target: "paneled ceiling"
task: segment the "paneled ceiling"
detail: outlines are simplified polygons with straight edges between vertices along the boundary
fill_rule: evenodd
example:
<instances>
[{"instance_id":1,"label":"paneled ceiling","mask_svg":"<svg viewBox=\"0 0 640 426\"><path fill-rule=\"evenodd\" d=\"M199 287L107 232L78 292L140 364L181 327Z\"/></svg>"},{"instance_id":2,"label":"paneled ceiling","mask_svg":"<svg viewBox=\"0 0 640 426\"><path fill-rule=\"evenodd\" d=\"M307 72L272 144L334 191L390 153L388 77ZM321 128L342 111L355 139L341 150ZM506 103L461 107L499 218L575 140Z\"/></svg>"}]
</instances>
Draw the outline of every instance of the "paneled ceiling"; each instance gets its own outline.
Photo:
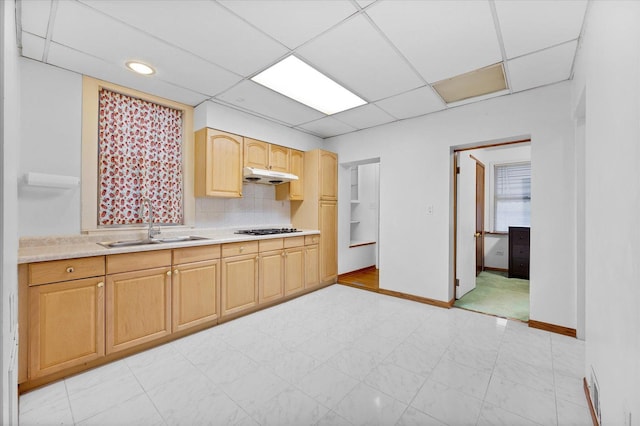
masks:
<instances>
[{"instance_id":1,"label":"paneled ceiling","mask_svg":"<svg viewBox=\"0 0 640 426\"><path fill-rule=\"evenodd\" d=\"M17 18L23 56L66 69L140 90L195 106L207 100L232 107L323 138L329 137L446 109L495 96L503 96L570 79L588 0L443 0L138 0L18 0ZM328 116L253 82L250 78L292 53L366 100L366 105ZM508 90L447 105L432 87L432 83L497 63L504 64ZM147 77L134 74L124 66L129 60L138 60L153 66L157 73Z\"/></svg>"}]
</instances>

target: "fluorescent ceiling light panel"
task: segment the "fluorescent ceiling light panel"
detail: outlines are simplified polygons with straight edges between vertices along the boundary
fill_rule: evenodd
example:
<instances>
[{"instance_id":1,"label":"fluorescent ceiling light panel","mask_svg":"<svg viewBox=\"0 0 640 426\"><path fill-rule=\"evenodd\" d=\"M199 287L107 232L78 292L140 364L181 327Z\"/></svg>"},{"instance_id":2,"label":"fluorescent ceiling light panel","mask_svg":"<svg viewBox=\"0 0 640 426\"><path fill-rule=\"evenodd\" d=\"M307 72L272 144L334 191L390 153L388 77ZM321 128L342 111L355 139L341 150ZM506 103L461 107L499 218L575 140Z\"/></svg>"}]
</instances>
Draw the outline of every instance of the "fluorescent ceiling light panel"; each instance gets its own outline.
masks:
<instances>
[{"instance_id":1,"label":"fluorescent ceiling light panel","mask_svg":"<svg viewBox=\"0 0 640 426\"><path fill-rule=\"evenodd\" d=\"M433 87L447 104L458 101L505 90L507 87L502 63L498 63L493 65L476 70L434 83Z\"/></svg>"},{"instance_id":2,"label":"fluorescent ceiling light panel","mask_svg":"<svg viewBox=\"0 0 640 426\"><path fill-rule=\"evenodd\" d=\"M294 56L289 56L251 79L256 82L288 97L328 115L333 114L366 104L367 102L299 59Z\"/></svg>"}]
</instances>

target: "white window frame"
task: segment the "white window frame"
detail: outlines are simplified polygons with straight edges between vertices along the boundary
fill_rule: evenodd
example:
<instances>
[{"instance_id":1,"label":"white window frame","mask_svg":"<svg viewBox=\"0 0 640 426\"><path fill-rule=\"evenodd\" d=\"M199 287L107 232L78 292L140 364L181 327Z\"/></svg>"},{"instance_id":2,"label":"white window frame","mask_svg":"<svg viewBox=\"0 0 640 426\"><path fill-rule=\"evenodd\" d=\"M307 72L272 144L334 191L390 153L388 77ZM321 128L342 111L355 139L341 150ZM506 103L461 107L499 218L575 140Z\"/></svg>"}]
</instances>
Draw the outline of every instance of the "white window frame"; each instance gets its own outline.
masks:
<instances>
[{"instance_id":1,"label":"white window frame","mask_svg":"<svg viewBox=\"0 0 640 426\"><path fill-rule=\"evenodd\" d=\"M194 143L193 120L193 107L104 81L99 80L83 75L82 126L82 155L81 208L81 229L82 233L129 231L139 229L145 229L147 225L114 225L104 226L98 225L98 140L99 100L99 90L103 88L182 111L183 115L183 151L182 155L183 167L183 210L184 224L180 226L172 225L172 229L183 227L193 227L195 222L194 169Z\"/></svg>"}]
</instances>

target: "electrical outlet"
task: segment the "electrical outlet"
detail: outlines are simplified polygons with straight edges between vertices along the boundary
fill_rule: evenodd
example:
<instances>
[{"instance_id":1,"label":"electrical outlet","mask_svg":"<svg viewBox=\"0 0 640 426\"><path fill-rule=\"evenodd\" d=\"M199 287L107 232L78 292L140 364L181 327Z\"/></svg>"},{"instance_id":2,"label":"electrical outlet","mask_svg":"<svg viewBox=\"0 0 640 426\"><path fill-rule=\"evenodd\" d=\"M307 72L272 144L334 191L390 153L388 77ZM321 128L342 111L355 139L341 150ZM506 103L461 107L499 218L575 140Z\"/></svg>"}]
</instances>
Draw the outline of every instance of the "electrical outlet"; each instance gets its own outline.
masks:
<instances>
[{"instance_id":1,"label":"electrical outlet","mask_svg":"<svg viewBox=\"0 0 640 426\"><path fill-rule=\"evenodd\" d=\"M433 215L434 210L434 206L433 205L429 205L428 207L427 205L427 215Z\"/></svg>"},{"instance_id":2,"label":"electrical outlet","mask_svg":"<svg viewBox=\"0 0 640 426\"><path fill-rule=\"evenodd\" d=\"M499 256L504 256L504 251L496 251L496 255Z\"/></svg>"}]
</instances>

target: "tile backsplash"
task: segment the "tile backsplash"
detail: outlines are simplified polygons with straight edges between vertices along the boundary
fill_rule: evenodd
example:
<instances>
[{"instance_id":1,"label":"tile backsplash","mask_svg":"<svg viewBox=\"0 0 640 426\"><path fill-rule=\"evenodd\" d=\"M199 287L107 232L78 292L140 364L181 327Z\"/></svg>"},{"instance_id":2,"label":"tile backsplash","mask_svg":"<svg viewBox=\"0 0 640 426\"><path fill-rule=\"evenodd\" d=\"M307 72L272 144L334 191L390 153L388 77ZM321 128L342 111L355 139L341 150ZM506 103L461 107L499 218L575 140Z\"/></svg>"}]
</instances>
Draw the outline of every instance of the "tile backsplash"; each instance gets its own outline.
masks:
<instances>
[{"instance_id":1,"label":"tile backsplash","mask_svg":"<svg viewBox=\"0 0 640 426\"><path fill-rule=\"evenodd\" d=\"M208 227L265 226L290 226L290 201L275 201L275 186L260 184L243 184L243 198L196 198L196 210L195 215L196 227Z\"/></svg>"}]
</instances>

